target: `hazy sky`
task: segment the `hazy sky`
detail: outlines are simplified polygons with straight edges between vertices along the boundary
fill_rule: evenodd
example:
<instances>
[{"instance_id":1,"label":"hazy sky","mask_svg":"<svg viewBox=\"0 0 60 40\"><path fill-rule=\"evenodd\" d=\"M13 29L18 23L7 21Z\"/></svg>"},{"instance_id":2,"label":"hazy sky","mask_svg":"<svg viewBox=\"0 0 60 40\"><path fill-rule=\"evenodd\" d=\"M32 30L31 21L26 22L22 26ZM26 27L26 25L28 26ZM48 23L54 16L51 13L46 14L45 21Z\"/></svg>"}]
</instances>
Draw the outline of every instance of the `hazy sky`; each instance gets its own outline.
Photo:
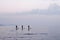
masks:
<instances>
[{"instance_id":1,"label":"hazy sky","mask_svg":"<svg viewBox=\"0 0 60 40\"><path fill-rule=\"evenodd\" d=\"M13 13L25 11L29 11L33 9L47 9L50 4L54 4L55 3L59 5L60 5L60 0L0 0L0 13Z\"/></svg>"},{"instance_id":2,"label":"hazy sky","mask_svg":"<svg viewBox=\"0 0 60 40\"><path fill-rule=\"evenodd\" d=\"M51 25L51 23L55 24L56 23L59 24L60 23L59 19L60 20L60 15L56 15L56 16L55 15L40 15L38 14L36 15L35 13L34 15L14 15L15 14L11 15L11 13L22 12L22 11L24 12L24 11L31 11L32 9L47 9L49 7L49 5L51 5L51 4L56 4L60 6L60 1L59 0L0 0L0 24L14 24L15 23L15 24L20 24L21 23L21 24L29 24L30 23L30 24L39 24L40 25L40 24L43 25L44 22L44 25L45 25L45 23L47 24L50 23L49 25ZM1 15L2 12L4 15ZM5 13L8 13L8 14L5 14ZM47 21L49 21L47 22ZM50 22L52 22L50 23ZM10 14L9 14L10 13ZM41 24L42 23L42 24Z\"/></svg>"}]
</instances>

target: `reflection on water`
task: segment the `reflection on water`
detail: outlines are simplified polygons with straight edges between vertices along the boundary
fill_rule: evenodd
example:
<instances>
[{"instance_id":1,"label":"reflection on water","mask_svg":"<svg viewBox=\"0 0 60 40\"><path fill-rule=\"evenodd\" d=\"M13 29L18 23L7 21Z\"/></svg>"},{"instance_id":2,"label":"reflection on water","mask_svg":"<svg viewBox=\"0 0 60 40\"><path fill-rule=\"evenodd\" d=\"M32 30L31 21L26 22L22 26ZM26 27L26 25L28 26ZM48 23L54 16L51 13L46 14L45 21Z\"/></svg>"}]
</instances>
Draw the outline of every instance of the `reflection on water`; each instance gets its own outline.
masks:
<instances>
[{"instance_id":1,"label":"reflection on water","mask_svg":"<svg viewBox=\"0 0 60 40\"><path fill-rule=\"evenodd\" d=\"M15 30L15 27L0 27L0 40L48 40L48 33L41 33L33 32L29 31L29 32L26 30L22 31L21 29L17 30Z\"/></svg>"}]
</instances>

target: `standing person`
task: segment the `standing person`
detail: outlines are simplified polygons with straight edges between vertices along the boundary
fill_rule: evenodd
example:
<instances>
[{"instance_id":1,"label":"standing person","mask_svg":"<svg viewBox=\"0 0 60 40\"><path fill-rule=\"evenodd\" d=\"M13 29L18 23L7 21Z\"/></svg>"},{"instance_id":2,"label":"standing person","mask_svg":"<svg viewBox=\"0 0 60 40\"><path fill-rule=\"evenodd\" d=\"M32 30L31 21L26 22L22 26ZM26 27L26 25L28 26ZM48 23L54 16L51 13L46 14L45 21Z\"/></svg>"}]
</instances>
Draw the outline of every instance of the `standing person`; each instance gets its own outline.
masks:
<instances>
[{"instance_id":1,"label":"standing person","mask_svg":"<svg viewBox=\"0 0 60 40\"><path fill-rule=\"evenodd\" d=\"M18 30L17 24L16 26L16 30Z\"/></svg>"},{"instance_id":2,"label":"standing person","mask_svg":"<svg viewBox=\"0 0 60 40\"><path fill-rule=\"evenodd\" d=\"M23 31L23 24L21 27Z\"/></svg>"},{"instance_id":3,"label":"standing person","mask_svg":"<svg viewBox=\"0 0 60 40\"><path fill-rule=\"evenodd\" d=\"M17 35L18 31L17 33L18 27L16 24L16 38L15 39L17 40Z\"/></svg>"},{"instance_id":4,"label":"standing person","mask_svg":"<svg viewBox=\"0 0 60 40\"><path fill-rule=\"evenodd\" d=\"M28 31L30 31L30 26L28 24Z\"/></svg>"}]
</instances>

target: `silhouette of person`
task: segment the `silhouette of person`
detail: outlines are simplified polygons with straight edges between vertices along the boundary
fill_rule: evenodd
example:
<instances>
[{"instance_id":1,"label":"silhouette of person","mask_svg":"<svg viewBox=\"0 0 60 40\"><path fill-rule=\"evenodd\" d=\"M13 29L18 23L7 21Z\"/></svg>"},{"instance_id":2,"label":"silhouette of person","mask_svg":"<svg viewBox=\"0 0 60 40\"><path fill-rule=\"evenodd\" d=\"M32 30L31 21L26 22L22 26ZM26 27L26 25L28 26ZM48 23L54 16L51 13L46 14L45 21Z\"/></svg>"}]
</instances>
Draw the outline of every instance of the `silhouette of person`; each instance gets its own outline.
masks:
<instances>
[{"instance_id":1,"label":"silhouette of person","mask_svg":"<svg viewBox=\"0 0 60 40\"><path fill-rule=\"evenodd\" d=\"M28 31L30 31L30 26L28 24Z\"/></svg>"},{"instance_id":2,"label":"silhouette of person","mask_svg":"<svg viewBox=\"0 0 60 40\"><path fill-rule=\"evenodd\" d=\"M23 31L23 24L21 27Z\"/></svg>"},{"instance_id":3,"label":"silhouette of person","mask_svg":"<svg viewBox=\"0 0 60 40\"><path fill-rule=\"evenodd\" d=\"M17 25L16 26L16 30L18 30Z\"/></svg>"}]
</instances>

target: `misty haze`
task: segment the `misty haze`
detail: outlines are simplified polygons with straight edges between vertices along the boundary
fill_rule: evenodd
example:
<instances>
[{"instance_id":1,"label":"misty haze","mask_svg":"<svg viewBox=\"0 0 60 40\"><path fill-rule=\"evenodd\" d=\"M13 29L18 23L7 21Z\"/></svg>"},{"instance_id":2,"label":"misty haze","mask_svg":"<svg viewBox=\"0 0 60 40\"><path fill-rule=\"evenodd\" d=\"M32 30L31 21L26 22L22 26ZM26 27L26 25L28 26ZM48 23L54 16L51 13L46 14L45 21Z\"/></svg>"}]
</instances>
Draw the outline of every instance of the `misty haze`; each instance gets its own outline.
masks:
<instances>
[{"instance_id":1,"label":"misty haze","mask_svg":"<svg viewBox=\"0 0 60 40\"><path fill-rule=\"evenodd\" d=\"M0 0L0 40L60 40L60 0Z\"/></svg>"}]
</instances>

